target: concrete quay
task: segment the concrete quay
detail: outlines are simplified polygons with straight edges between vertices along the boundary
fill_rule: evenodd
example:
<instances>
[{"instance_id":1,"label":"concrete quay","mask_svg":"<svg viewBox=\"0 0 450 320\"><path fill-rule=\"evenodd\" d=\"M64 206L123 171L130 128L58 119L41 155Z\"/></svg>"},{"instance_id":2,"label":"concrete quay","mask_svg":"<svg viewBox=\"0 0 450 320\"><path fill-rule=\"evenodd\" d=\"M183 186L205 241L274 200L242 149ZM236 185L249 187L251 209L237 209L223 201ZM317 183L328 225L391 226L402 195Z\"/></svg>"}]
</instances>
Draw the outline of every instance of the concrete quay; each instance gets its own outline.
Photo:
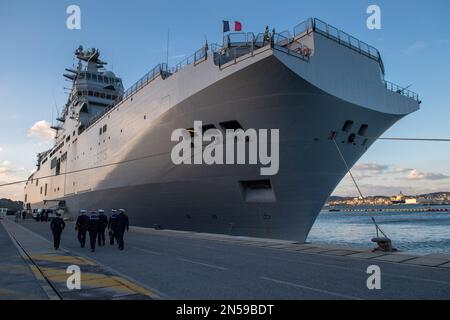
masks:
<instances>
[{"instance_id":1,"label":"concrete quay","mask_svg":"<svg viewBox=\"0 0 450 320\"><path fill-rule=\"evenodd\" d=\"M160 230L132 227L125 237L125 252L109 245L99 248L92 254L88 248L81 249L77 241L73 223L68 223L62 237L62 250L55 251L50 241L52 237L48 223L25 221L18 224L9 219L4 219L0 228L1 253L0 260L0 269L11 276L0 279L0 299L214 299L371 299L450 299L450 255L436 255L418 256L402 253L384 253L351 247L302 244L289 241L165 230ZM82 273L82 290L69 290L66 285L67 276L66 270L69 265L78 265ZM379 266L381 271L381 290L369 290L367 286L367 268L373 265Z\"/></svg>"}]
</instances>

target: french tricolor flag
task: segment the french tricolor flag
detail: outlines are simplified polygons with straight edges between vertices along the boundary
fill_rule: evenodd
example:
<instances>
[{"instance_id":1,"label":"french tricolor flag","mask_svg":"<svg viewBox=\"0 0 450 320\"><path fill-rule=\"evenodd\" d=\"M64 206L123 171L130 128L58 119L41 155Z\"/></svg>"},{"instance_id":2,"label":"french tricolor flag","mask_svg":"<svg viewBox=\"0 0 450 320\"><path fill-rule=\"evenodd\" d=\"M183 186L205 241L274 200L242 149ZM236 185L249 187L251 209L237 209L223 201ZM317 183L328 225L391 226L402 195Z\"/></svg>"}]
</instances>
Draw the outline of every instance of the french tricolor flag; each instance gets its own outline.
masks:
<instances>
[{"instance_id":1,"label":"french tricolor flag","mask_svg":"<svg viewBox=\"0 0 450 320\"><path fill-rule=\"evenodd\" d=\"M223 24L223 30L224 34L226 32L233 31L238 32L242 31L242 26L241 22L237 21L234 21L234 26L233 30L231 29L230 28L230 21L225 21L224 19Z\"/></svg>"}]
</instances>

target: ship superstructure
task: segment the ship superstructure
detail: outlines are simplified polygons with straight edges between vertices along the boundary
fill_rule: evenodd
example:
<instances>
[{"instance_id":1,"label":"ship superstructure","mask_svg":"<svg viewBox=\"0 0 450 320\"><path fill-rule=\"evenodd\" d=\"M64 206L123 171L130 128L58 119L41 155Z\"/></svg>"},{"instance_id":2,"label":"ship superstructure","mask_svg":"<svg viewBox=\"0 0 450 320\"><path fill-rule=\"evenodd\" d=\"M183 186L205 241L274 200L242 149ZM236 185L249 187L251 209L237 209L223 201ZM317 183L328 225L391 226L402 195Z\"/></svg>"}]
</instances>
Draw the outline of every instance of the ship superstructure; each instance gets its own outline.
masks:
<instances>
[{"instance_id":1,"label":"ship superstructure","mask_svg":"<svg viewBox=\"0 0 450 320\"><path fill-rule=\"evenodd\" d=\"M224 45L206 44L186 60L172 68L159 64L124 93L121 80L105 69L97 49L85 50L80 47L75 54L79 61L76 70L69 69L65 76L73 82L72 90L63 113L58 122L55 147L38 156L38 169L30 178L25 188L25 202L30 209L53 205L64 207L68 216L75 216L79 210L126 208L133 224L140 226L286 239L304 241L322 206L351 166L363 155L375 140L401 118L419 109L420 102L417 94L386 81L384 65L378 50L317 19L309 19L294 28L293 32L270 34L237 33L225 36ZM203 121L204 130L215 128L222 131L229 129L280 129L280 163L278 175L261 177L258 165L175 165L171 160L171 134L175 129L184 128L191 132L194 121Z\"/></svg>"}]
</instances>

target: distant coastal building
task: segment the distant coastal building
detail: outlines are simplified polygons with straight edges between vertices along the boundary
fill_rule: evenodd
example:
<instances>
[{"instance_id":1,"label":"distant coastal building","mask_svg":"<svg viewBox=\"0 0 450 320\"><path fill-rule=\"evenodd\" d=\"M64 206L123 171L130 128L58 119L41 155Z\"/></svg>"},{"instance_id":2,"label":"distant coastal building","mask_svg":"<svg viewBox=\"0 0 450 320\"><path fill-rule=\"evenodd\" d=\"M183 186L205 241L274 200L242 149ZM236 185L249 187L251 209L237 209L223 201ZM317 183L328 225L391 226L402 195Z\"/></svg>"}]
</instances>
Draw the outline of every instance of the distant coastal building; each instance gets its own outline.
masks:
<instances>
[{"instance_id":1,"label":"distant coastal building","mask_svg":"<svg viewBox=\"0 0 450 320\"><path fill-rule=\"evenodd\" d=\"M392 204L404 204L406 201L406 197L400 190L400 194L395 196L391 197L391 200Z\"/></svg>"}]
</instances>

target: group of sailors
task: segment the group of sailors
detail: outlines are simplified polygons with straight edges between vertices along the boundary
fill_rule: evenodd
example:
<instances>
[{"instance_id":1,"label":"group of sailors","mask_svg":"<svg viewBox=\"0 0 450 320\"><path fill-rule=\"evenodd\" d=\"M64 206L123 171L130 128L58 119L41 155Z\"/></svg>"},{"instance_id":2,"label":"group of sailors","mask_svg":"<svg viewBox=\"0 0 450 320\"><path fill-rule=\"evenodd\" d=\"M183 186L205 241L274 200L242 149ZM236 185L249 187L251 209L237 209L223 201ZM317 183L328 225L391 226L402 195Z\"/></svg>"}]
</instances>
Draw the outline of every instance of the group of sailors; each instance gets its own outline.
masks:
<instances>
[{"instance_id":1,"label":"group of sailors","mask_svg":"<svg viewBox=\"0 0 450 320\"><path fill-rule=\"evenodd\" d=\"M76 222L75 229L78 233L77 237L80 244L81 248L85 247L87 233L89 234L90 246L92 252L94 252L97 244L99 248L106 245L106 239L105 232L108 230L110 245L113 245L116 240L120 251L124 249L124 232L129 230L129 220L124 209L117 210L113 209L109 218L105 215L105 211L101 209L90 212L89 216L86 210L81 210ZM54 247L57 251L59 247L62 232L65 227L65 223L59 214L54 218L52 220L50 226L53 234L54 242Z\"/></svg>"}]
</instances>

